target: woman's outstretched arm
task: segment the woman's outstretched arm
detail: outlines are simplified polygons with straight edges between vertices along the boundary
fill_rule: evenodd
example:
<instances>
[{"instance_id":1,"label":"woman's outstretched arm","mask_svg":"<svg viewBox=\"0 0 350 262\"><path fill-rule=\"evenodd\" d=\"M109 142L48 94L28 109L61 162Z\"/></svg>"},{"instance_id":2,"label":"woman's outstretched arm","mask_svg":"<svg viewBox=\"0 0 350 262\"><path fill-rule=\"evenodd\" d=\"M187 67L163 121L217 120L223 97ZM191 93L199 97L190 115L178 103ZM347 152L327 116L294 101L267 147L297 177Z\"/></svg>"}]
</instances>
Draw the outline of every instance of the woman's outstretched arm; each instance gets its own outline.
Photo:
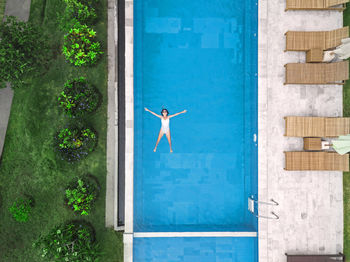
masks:
<instances>
[{"instance_id":1,"label":"woman's outstretched arm","mask_svg":"<svg viewBox=\"0 0 350 262\"><path fill-rule=\"evenodd\" d=\"M184 110L178 113L172 114L174 115L169 115L169 118L175 117L176 116L187 112L187 110Z\"/></svg>"},{"instance_id":2,"label":"woman's outstretched arm","mask_svg":"<svg viewBox=\"0 0 350 262\"><path fill-rule=\"evenodd\" d=\"M151 111L145 107L145 109L144 107L145 111L147 111L159 118L161 118L161 115L159 115Z\"/></svg>"}]
</instances>

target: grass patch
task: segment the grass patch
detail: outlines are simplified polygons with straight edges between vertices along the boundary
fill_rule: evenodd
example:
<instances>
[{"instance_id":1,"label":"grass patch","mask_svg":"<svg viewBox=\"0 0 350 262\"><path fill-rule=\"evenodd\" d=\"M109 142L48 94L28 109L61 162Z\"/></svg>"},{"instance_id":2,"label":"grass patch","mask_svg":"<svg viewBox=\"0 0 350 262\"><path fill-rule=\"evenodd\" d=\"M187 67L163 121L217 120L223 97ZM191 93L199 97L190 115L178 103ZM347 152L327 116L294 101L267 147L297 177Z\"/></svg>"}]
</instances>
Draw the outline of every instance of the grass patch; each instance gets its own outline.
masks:
<instances>
[{"instance_id":1,"label":"grass patch","mask_svg":"<svg viewBox=\"0 0 350 262\"><path fill-rule=\"evenodd\" d=\"M344 205L344 253L346 257L350 257L350 172L343 172L343 183ZM350 117L350 81L346 81L346 82L343 88L343 115L346 117ZM344 26L350 26L350 4L347 2L347 7L343 13L343 22Z\"/></svg>"},{"instance_id":2,"label":"grass patch","mask_svg":"<svg viewBox=\"0 0 350 262\"><path fill-rule=\"evenodd\" d=\"M15 91L3 154L0 169L0 261L43 261L36 250L32 248L32 243L42 234L46 234L55 226L66 221L74 219L81 219L81 215L76 215L64 205L64 189L75 176L89 173L96 176L101 187L100 196L94 204L91 214L83 218L91 223L96 231L96 236L104 254L100 261L109 262L121 262L123 257L122 234L105 228L106 153L107 107L107 59L105 54L95 67L76 68L66 62L60 51L63 41L63 33L59 31L55 13L64 8L62 0L32 0L31 7L30 21L42 25L53 44L54 57L47 71L42 76L32 80L30 86ZM103 96L103 103L94 114L86 118L86 122L92 126L98 133L98 144L96 150L85 159L75 164L69 164L59 159L53 151L53 137L58 128L64 125L68 119L59 111L57 99L67 79L79 76L84 76L97 87ZM33 196L35 200L35 205L27 223L19 223L13 220L8 209L16 198L20 197L23 193ZM97 37L106 53L107 43L107 0L101 0L101 10L99 21L93 28L97 31Z\"/></svg>"}]
</instances>

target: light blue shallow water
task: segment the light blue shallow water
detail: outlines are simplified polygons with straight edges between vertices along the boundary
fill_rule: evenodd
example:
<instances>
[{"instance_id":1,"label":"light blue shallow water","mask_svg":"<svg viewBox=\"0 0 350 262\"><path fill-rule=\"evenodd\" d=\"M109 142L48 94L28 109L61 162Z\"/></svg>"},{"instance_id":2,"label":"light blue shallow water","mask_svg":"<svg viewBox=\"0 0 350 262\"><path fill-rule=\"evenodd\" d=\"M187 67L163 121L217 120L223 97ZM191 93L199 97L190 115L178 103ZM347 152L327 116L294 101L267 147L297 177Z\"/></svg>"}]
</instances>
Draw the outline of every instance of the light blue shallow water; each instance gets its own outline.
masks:
<instances>
[{"instance_id":1,"label":"light blue shallow water","mask_svg":"<svg viewBox=\"0 0 350 262\"><path fill-rule=\"evenodd\" d=\"M134 37L135 139L134 200L134 231L257 231L257 220L247 211L247 199L250 194L257 195L257 143L252 139L257 132L257 1L209 0L134 0ZM167 139L163 137L155 154L153 150L160 127L160 120L144 110L144 106L159 114L163 106L172 114L187 109L188 113L170 119L170 127L174 153L170 154Z\"/></svg>"},{"instance_id":2,"label":"light blue shallow water","mask_svg":"<svg viewBox=\"0 0 350 262\"><path fill-rule=\"evenodd\" d=\"M257 261L257 255L255 251L257 250L257 242L255 238L232 238L229 237L225 238L134 238L134 261L141 262L253 262Z\"/></svg>"}]
</instances>

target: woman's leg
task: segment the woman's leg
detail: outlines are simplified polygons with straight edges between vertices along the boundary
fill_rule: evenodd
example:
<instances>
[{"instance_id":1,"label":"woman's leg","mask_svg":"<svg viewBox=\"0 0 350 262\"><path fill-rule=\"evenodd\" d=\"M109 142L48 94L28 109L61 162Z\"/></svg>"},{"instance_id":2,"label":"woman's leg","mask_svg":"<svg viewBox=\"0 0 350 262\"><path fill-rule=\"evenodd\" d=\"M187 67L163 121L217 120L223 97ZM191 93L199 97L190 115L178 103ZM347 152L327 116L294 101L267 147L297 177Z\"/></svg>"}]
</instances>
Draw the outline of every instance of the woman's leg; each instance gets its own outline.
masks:
<instances>
[{"instance_id":1,"label":"woman's leg","mask_svg":"<svg viewBox=\"0 0 350 262\"><path fill-rule=\"evenodd\" d=\"M172 148L171 141L170 131L169 130L166 134L166 136L168 140L170 148L170 152L172 153L173 152Z\"/></svg>"},{"instance_id":2,"label":"woman's leg","mask_svg":"<svg viewBox=\"0 0 350 262\"><path fill-rule=\"evenodd\" d=\"M159 142L161 138L164 134L162 131L163 130L160 130L157 141L156 140L156 144L155 147L153 151L156 152L157 147Z\"/></svg>"}]
</instances>

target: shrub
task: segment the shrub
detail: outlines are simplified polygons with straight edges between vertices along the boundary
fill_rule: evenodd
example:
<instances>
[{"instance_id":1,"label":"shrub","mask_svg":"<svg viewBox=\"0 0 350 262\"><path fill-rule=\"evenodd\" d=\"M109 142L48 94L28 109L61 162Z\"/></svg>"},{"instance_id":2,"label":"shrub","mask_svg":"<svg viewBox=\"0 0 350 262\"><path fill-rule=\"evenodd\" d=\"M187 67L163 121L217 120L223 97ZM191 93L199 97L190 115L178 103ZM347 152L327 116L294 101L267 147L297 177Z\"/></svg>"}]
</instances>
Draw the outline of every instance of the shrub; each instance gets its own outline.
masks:
<instances>
[{"instance_id":1,"label":"shrub","mask_svg":"<svg viewBox=\"0 0 350 262\"><path fill-rule=\"evenodd\" d=\"M62 51L68 61L69 61L76 66L91 65L95 64L98 59L102 53L99 42L95 42L94 40L96 36L96 32L92 29L85 25L81 25L80 23L76 23L72 29L70 29L69 33L64 36L64 42Z\"/></svg>"},{"instance_id":2,"label":"shrub","mask_svg":"<svg viewBox=\"0 0 350 262\"><path fill-rule=\"evenodd\" d=\"M71 184L65 191L66 201L69 206L76 212L78 212L82 215L88 215L91 209L92 204L97 199L98 189L96 183L92 179L86 178L79 178L75 180Z\"/></svg>"},{"instance_id":3,"label":"shrub","mask_svg":"<svg viewBox=\"0 0 350 262\"><path fill-rule=\"evenodd\" d=\"M23 85L25 78L37 75L49 60L49 48L48 39L40 28L30 23L19 21L14 17L10 16L2 23L0 23L0 82L11 82L13 87L19 86Z\"/></svg>"},{"instance_id":4,"label":"shrub","mask_svg":"<svg viewBox=\"0 0 350 262\"><path fill-rule=\"evenodd\" d=\"M31 211L32 203L33 205L33 200L29 198L21 199L23 198L16 200L13 204L9 209L10 212L15 220L19 222L27 222L29 215Z\"/></svg>"},{"instance_id":5,"label":"shrub","mask_svg":"<svg viewBox=\"0 0 350 262\"><path fill-rule=\"evenodd\" d=\"M68 116L73 117L80 117L88 113L95 111L99 104L101 100L101 96L95 87L88 84L84 77L80 77L66 82L64 86L64 92L63 90L58 98L60 106Z\"/></svg>"},{"instance_id":6,"label":"shrub","mask_svg":"<svg viewBox=\"0 0 350 262\"><path fill-rule=\"evenodd\" d=\"M48 235L40 237L38 241L33 244L34 247L40 248L41 256L51 261L67 261L71 262L92 261L97 262L100 254L99 248L95 240L94 231L93 227L89 224L79 221L74 221L55 227Z\"/></svg>"},{"instance_id":7,"label":"shrub","mask_svg":"<svg viewBox=\"0 0 350 262\"><path fill-rule=\"evenodd\" d=\"M57 133L56 137L57 147L63 159L64 159L70 162L77 161L85 157L94 150L97 143L97 136L94 130L90 128L73 126L74 127L67 127L62 129Z\"/></svg>"},{"instance_id":8,"label":"shrub","mask_svg":"<svg viewBox=\"0 0 350 262\"><path fill-rule=\"evenodd\" d=\"M64 0L65 4L66 2L66 7L63 16L60 17L60 26L62 30L69 30L76 22L80 22L82 24L93 24L96 20L97 16L95 8L95 6L98 2L98 0Z\"/></svg>"}]
</instances>

